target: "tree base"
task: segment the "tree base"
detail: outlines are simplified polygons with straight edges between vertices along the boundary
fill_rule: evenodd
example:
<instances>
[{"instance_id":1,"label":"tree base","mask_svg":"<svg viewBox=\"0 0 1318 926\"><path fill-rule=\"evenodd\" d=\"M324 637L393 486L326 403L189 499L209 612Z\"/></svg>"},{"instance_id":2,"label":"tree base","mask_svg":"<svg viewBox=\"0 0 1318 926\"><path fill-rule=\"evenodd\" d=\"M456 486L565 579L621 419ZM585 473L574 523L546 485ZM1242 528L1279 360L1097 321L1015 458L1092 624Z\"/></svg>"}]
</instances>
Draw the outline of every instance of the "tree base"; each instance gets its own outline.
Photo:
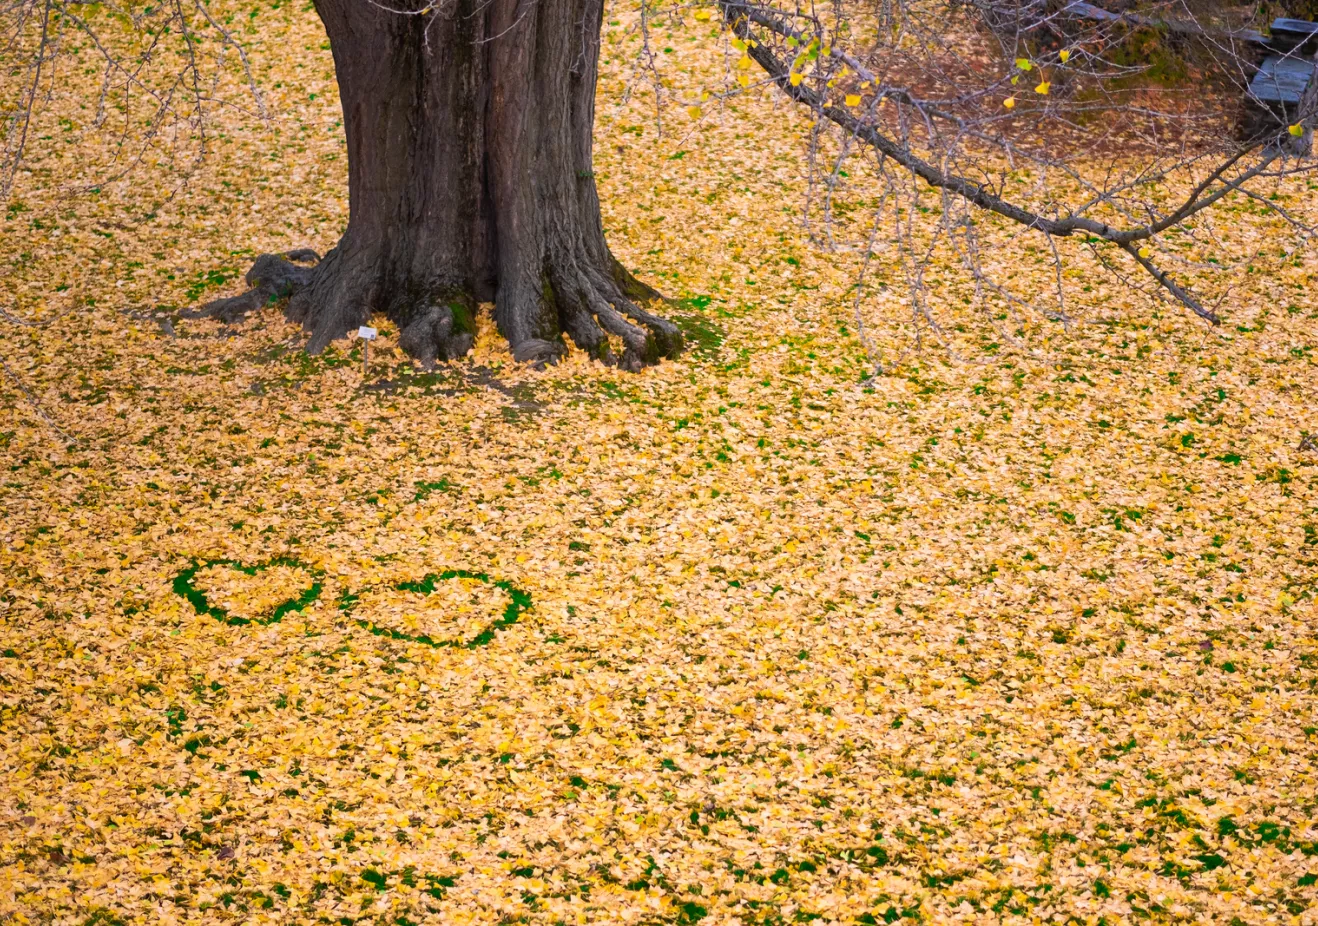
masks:
<instances>
[{"instance_id":1,"label":"tree base","mask_svg":"<svg viewBox=\"0 0 1318 926\"><path fill-rule=\"evenodd\" d=\"M466 356L475 342L476 295L462 287L437 284L384 283L377 255L358 255L340 246L321 258L310 248L259 256L245 276L249 289L241 295L218 299L181 314L185 318L214 318L229 324L240 321L249 313L286 299L285 316L310 332L306 352L316 355L336 339L367 323L376 309L400 327L399 346L428 371L439 361L452 361ZM679 355L684 345L680 329L670 321L643 309L637 301L663 297L636 278L609 255L610 267L596 268L588 261L572 259L553 263L542 272L540 290L507 299L496 297L495 322L509 342L515 360L539 367L557 362L566 352L562 333L598 361L632 371Z\"/></svg>"}]
</instances>

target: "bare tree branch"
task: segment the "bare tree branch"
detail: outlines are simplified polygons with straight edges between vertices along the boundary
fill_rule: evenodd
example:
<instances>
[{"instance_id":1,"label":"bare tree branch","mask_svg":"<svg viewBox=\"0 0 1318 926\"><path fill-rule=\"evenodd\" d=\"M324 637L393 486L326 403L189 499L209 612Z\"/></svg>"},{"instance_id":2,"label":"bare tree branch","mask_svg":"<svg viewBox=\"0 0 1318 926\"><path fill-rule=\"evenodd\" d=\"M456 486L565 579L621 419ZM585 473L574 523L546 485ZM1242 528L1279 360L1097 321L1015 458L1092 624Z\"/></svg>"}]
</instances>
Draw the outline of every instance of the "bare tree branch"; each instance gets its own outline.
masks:
<instances>
[{"instance_id":1,"label":"bare tree branch","mask_svg":"<svg viewBox=\"0 0 1318 926\"><path fill-rule=\"evenodd\" d=\"M800 14L816 28L813 35L794 27L790 19L777 10L738 0L719 0L724 19L746 48L746 53L784 94L845 131L847 137L861 140L930 185L949 192L986 211L1016 222L1051 239L1082 232L1118 246L1144 268L1160 286L1195 314L1215 325L1220 324L1218 313L1208 309L1183 286L1152 261L1149 251L1137 245L1185 222L1262 175L1283 155L1277 146L1262 151L1260 142L1243 144L1214 167L1171 212L1128 227L1117 227L1084 214L1096 205L1111 202L1112 191L1099 192L1091 201L1056 215L1046 215L1008 199L989 185L940 166L910 143L899 141L884 132L874 115L880 104L890 101L911 110L924 120L941 119L963 128L966 121L942 106L913 97L907 90L886 85L855 56L822 38L823 30L816 17ZM830 100L815 81L806 80L772 50L752 26L759 26L798 47L805 47L844 65L866 85L874 85L869 107L861 113ZM1256 162L1240 170L1243 160L1258 153Z\"/></svg>"}]
</instances>

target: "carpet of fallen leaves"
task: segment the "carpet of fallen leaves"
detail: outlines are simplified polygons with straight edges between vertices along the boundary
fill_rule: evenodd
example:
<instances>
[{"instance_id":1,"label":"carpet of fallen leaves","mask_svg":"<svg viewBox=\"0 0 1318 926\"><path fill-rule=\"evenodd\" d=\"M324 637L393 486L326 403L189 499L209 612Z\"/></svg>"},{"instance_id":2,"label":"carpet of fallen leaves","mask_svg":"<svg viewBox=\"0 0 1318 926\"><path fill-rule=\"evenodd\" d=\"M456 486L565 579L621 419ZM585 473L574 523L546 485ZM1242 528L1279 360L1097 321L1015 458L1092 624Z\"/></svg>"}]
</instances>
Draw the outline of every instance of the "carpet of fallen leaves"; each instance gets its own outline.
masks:
<instances>
[{"instance_id":1,"label":"carpet of fallen leaves","mask_svg":"<svg viewBox=\"0 0 1318 926\"><path fill-rule=\"evenodd\" d=\"M758 86L657 127L635 65L635 21L616 15L606 25L598 167L610 238L624 261L671 294L694 347L681 360L628 376L575 357L543 373L515 366L486 320L473 358L426 376L410 367L385 328L364 378L358 342L311 359L275 310L230 329L156 310L229 291L256 252L331 244L346 218L343 144L328 52L313 13L280 3L252 8L248 30L273 122L217 110L208 159L185 187L170 186L147 168L75 196L69 186L111 164L60 146L90 113L70 89L6 211L0 248L14 314L47 320L43 328L4 323L6 376L0 385L0 920L17 923L443 923L1318 922L1318 628L1318 456L1299 444L1315 428L1315 258L1301 253L1255 273L1251 257L1281 250L1254 201L1227 199L1212 261L1236 274L1221 330L1143 298L1081 263L1067 273L1077 323L1022 322L1018 347L960 304L969 285L953 267L929 280L956 354L928 345L873 381L850 307L859 254L814 248L800 225L807 126ZM707 22L652 33L685 93L727 79L728 52ZM863 305L878 347L891 359L910 346L897 283ZM1004 234L993 259L1006 277L1052 285L1044 255ZM1300 179L1272 194L1301 215L1315 207Z\"/></svg>"}]
</instances>

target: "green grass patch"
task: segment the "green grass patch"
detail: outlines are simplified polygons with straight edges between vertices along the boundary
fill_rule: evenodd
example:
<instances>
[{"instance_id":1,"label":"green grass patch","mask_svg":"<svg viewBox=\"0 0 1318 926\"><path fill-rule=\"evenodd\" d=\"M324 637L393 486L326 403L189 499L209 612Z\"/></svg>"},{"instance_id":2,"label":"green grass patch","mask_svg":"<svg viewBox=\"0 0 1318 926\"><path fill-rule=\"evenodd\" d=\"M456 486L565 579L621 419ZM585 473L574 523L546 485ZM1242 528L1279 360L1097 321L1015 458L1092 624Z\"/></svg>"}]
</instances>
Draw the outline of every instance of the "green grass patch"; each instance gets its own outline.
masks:
<instances>
[{"instance_id":1,"label":"green grass patch","mask_svg":"<svg viewBox=\"0 0 1318 926\"><path fill-rule=\"evenodd\" d=\"M515 624L522 614L531 607L531 595L505 581L491 579L487 574L458 569L450 569L438 574L428 574L421 581L397 583L391 586L394 590L414 592L427 595L435 591L439 583L459 578L477 580L501 588L509 597L509 603L500 616L469 641L434 638L426 634L410 634L377 625L368 619L356 619L357 625L377 636L417 643L435 647L450 647L473 648L485 645L492 641L496 632ZM361 597L357 594L345 593L337 603L344 615L350 615Z\"/></svg>"},{"instance_id":2,"label":"green grass patch","mask_svg":"<svg viewBox=\"0 0 1318 926\"><path fill-rule=\"evenodd\" d=\"M210 616L230 626L241 626L254 623L264 625L278 622L288 613L302 610L318 598L322 590L322 586L318 579L323 574L292 558L280 557L252 566L247 566L233 560L222 559L194 561L172 581L172 591L192 603L196 613ZM211 604L204 593L192 584L197 573L202 569L220 565L230 567L251 577L273 566L286 566L300 569L310 574L316 581L299 595L277 605L268 616L257 618L245 618L233 616L225 609Z\"/></svg>"}]
</instances>

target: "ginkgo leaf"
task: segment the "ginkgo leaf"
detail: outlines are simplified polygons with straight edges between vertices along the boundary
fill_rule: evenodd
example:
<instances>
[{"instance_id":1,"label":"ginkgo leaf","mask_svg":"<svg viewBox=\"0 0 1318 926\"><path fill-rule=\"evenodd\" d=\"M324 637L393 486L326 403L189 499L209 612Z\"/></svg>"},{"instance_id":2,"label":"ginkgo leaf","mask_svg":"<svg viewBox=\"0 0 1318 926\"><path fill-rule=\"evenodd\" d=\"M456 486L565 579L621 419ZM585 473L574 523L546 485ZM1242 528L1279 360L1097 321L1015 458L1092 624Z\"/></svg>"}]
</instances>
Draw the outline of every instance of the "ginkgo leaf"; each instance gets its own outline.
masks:
<instances>
[{"instance_id":1,"label":"ginkgo leaf","mask_svg":"<svg viewBox=\"0 0 1318 926\"><path fill-rule=\"evenodd\" d=\"M695 15L667 22L662 76L689 123L657 133L649 100L628 91L645 38L625 8L603 26L593 158L610 242L622 262L675 298L688 350L633 376L563 338L561 363L542 370L515 361L490 305L472 310L473 355L427 375L398 353L399 319L377 311L366 380L360 340L304 355L302 329L273 306L236 325L172 317L176 337L122 309L184 300L191 281L242 274L241 247L332 246L350 213L341 106L322 24L304 4L261 7L257 75L294 131L254 134L241 107L215 106L206 121L224 154L162 206L162 175L144 169L92 196L62 193L123 153L65 146L56 117L82 129L102 76L69 67L34 129L59 145L16 176L0 246L8 299L64 273L84 305L43 330L1 321L0 439L7 493L0 534L0 713L6 724L3 918L26 923L157 922L190 908L197 922L344 919L397 922L865 922L991 918L1120 918L1123 908L1205 922L1305 917L1318 879L1307 774L1318 744L1311 551L1318 549L1312 374L1318 253L1288 247L1288 220L1242 195L1224 196L1193 233L1127 243L1108 273L1086 264L1085 235L1034 241L999 216L885 194L884 178L857 158L819 211L815 171L798 169L809 127L761 84L804 85L810 56L788 51L789 72L734 68L721 30ZM1136 145L1067 147L1065 171L1031 169L1055 139L1034 117L1048 103L1021 80L999 108L1026 99L1015 166L973 145L944 166L1053 218L1112 188L1112 150L1139 169L1163 156L1118 109L1080 126ZM1176 211L1203 177L1171 172L1086 214L1128 228ZM1138 293L1155 253L1224 315L1221 337ZM1310 175L1280 164L1254 187L1304 227L1318 222ZM946 346L909 350L925 331L896 285L913 268L933 285L924 305ZM857 120L886 101L854 76L825 99ZM848 246L821 249L791 215L805 206ZM81 440L63 449L19 388ZM1021 307L1050 305L1055 287L1075 325ZM894 142L940 157L918 130ZM901 222L871 234L870 204ZM1171 103L1196 85L1146 88ZM1041 47L1040 82L1064 56ZM819 165L845 147L820 137Z\"/></svg>"},{"instance_id":2,"label":"ginkgo leaf","mask_svg":"<svg viewBox=\"0 0 1318 926\"><path fill-rule=\"evenodd\" d=\"M1034 67L1032 63L1028 58L1015 58L1015 64L1018 69L1028 72Z\"/></svg>"},{"instance_id":3,"label":"ginkgo leaf","mask_svg":"<svg viewBox=\"0 0 1318 926\"><path fill-rule=\"evenodd\" d=\"M861 102L861 96L852 94L848 94L845 98L846 105L852 107L858 106Z\"/></svg>"},{"instance_id":4,"label":"ginkgo leaf","mask_svg":"<svg viewBox=\"0 0 1318 926\"><path fill-rule=\"evenodd\" d=\"M1050 88L1050 82L1044 81L1038 84L1034 89L1037 94L1044 95L1048 95Z\"/></svg>"},{"instance_id":5,"label":"ginkgo leaf","mask_svg":"<svg viewBox=\"0 0 1318 926\"><path fill-rule=\"evenodd\" d=\"M1064 49L1059 52L1059 58L1062 63L1066 63L1069 59L1072 53L1068 50Z\"/></svg>"},{"instance_id":6,"label":"ginkgo leaf","mask_svg":"<svg viewBox=\"0 0 1318 926\"><path fill-rule=\"evenodd\" d=\"M1290 135L1297 137L1303 136L1305 130L1302 124L1297 123L1289 126L1288 131Z\"/></svg>"},{"instance_id":7,"label":"ginkgo leaf","mask_svg":"<svg viewBox=\"0 0 1318 926\"><path fill-rule=\"evenodd\" d=\"M694 18L698 21L704 22L710 20L712 16L711 11L704 9L695 11Z\"/></svg>"}]
</instances>

